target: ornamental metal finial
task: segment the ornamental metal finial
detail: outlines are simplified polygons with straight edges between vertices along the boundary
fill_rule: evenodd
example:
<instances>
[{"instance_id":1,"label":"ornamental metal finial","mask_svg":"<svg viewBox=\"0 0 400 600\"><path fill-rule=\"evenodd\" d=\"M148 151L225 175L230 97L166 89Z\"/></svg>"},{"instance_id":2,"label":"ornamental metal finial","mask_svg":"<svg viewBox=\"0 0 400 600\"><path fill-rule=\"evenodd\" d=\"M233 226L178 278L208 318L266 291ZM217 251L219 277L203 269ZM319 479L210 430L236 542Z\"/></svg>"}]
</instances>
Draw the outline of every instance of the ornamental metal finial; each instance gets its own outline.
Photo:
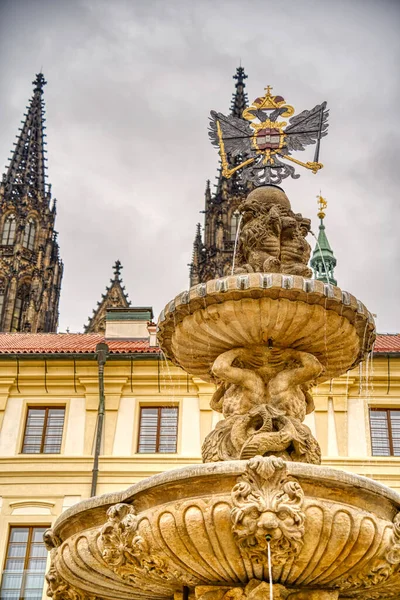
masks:
<instances>
[{"instance_id":1,"label":"ornamental metal finial","mask_svg":"<svg viewBox=\"0 0 400 600\"><path fill-rule=\"evenodd\" d=\"M319 213L318 211L317 215L321 220L325 218L325 212L324 212L327 207L327 203L328 204L326 199L322 197L321 192L320 193L320 194L316 196L317 198L317 202L319 209Z\"/></svg>"},{"instance_id":2,"label":"ornamental metal finial","mask_svg":"<svg viewBox=\"0 0 400 600\"><path fill-rule=\"evenodd\" d=\"M268 85L264 96L256 98L250 106L244 109L240 119L235 113L227 116L211 110L209 136L213 145L219 149L221 160L223 177L230 178L237 171L242 183L250 182L256 185L279 184L285 177L300 178L295 172L295 168L286 162L286 160L309 169L315 174L324 166L319 161L320 140L327 134L329 112L326 107L328 103L324 102L310 110L305 110L296 116L294 107L287 104L281 95L272 95L272 86ZM316 144L313 161L303 162L290 155L295 151L303 151L308 144ZM289 117L289 123L279 119Z\"/></svg>"}]
</instances>

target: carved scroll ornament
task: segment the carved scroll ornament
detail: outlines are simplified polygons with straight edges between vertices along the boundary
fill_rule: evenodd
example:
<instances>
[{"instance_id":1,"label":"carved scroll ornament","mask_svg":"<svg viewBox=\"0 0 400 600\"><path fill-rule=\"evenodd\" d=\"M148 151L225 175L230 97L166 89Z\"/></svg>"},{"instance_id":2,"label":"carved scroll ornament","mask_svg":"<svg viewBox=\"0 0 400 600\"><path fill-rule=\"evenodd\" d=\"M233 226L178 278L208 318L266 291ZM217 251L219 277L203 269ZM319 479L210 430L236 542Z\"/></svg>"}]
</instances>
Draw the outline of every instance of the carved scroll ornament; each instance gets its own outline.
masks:
<instances>
[{"instance_id":1,"label":"carved scroll ornament","mask_svg":"<svg viewBox=\"0 0 400 600\"><path fill-rule=\"evenodd\" d=\"M137 578L148 578L154 576L156 580L160 578L165 581L178 583L183 581L183 575L177 567L170 561L166 561L160 554L160 550L155 545L150 546L149 542L139 533L138 529L141 518L137 515L132 505L120 503L111 507L107 512L108 520L100 532L99 543L102 556L110 569L123 578L134 583ZM188 585L198 583L198 579L192 578L186 573L183 582Z\"/></svg>"},{"instance_id":2,"label":"carved scroll ornament","mask_svg":"<svg viewBox=\"0 0 400 600\"><path fill-rule=\"evenodd\" d=\"M147 542L138 532L139 519L131 505L119 503L113 506L107 511L108 520L102 529L99 540L102 556L109 567L124 579L135 578L137 574L146 575L153 573L163 578L168 578L166 567L162 560L158 558L155 552L151 552Z\"/></svg>"}]
</instances>

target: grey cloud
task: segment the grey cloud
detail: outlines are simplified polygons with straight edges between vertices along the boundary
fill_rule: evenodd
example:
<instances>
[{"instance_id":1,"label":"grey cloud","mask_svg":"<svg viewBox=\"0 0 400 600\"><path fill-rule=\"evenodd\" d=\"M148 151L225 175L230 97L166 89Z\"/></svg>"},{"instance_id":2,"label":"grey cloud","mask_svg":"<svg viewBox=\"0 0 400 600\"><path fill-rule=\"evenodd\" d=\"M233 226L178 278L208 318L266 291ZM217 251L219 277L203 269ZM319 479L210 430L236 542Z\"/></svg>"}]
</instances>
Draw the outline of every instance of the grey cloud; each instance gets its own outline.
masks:
<instances>
[{"instance_id":1,"label":"grey cloud","mask_svg":"<svg viewBox=\"0 0 400 600\"><path fill-rule=\"evenodd\" d=\"M124 264L123 278L134 304L153 304L156 313L188 284L188 271L196 222L201 221L206 178L215 179L219 157L206 139L209 109L228 110L233 89L232 76L240 58L248 74L247 89L251 101L269 84L299 111L326 99L331 110L331 125L320 156L326 168L316 176L303 170L300 180L286 182L285 187L296 210L312 217L314 231L318 228L315 197L321 188L329 203L326 221L328 235L338 259L337 276L339 285L357 295L377 316L380 331L399 331L398 306L400 283L397 266L400 258L398 185L400 125L397 113L400 97L398 76L400 4L386 0L290 1L280 4L266 0L234 1L76 0L61 2L38 0L3 1L0 5L0 71L3 91L0 102L0 161L5 163L31 90L30 81L42 65L48 84L45 89L48 131L49 180L58 199L57 225L65 271L62 294L60 329L80 330L107 284L116 258Z\"/></svg>"}]
</instances>

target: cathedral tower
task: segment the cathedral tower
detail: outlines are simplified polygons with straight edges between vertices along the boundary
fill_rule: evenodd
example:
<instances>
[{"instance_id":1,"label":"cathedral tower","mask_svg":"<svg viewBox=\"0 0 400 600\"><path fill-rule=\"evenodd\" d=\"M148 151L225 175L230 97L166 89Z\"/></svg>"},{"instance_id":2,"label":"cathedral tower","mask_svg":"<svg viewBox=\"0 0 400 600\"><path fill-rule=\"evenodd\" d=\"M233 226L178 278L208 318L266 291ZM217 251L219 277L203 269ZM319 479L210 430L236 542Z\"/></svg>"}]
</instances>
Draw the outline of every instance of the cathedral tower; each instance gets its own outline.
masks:
<instances>
[{"instance_id":1,"label":"cathedral tower","mask_svg":"<svg viewBox=\"0 0 400 600\"><path fill-rule=\"evenodd\" d=\"M43 74L39 73L33 83L34 92L20 129L7 171L3 176L0 186L0 332L56 332L58 320L58 311L63 265L60 259L56 233L54 229L56 213L56 201L51 199L51 186L46 183L45 168L44 113L43 88L46 83Z\"/></svg>"},{"instance_id":2,"label":"cathedral tower","mask_svg":"<svg viewBox=\"0 0 400 600\"><path fill-rule=\"evenodd\" d=\"M204 239L202 239L200 223L197 227L193 250L192 262L190 266L190 286L229 274L231 270L235 240L240 215L237 209L240 203L248 194L253 186L243 186L240 182L236 173L229 179L224 178L220 170L215 193L211 192L210 181L207 181L205 196L205 208ZM245 79L247 79L244 69L240 66L233 77L236 81L231 106L231 114L236 117L241 118L243 110L247 105L247 95L245 91ZM242 157L237 157L235 161L231 159L230 164L238 164L242 161Z\"/></svg>"}]
</instances>

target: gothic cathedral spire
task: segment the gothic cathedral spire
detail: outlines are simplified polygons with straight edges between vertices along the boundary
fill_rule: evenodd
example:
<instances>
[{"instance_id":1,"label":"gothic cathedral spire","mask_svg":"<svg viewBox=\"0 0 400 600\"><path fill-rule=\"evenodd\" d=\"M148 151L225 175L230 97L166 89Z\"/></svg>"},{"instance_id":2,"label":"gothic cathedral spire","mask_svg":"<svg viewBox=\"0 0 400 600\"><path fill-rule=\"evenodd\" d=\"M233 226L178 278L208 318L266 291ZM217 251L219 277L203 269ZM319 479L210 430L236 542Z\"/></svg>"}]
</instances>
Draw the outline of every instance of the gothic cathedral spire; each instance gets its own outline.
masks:
<instances>
[{"instance_id":1,"label":"gothic cathedral spire","mask_svg":"<svg viewBox=\"0 0 400 600\"><path fill-rule=\"evenodd\" d=\"M211 192L209 180L207 183L205 195L205 204L204 241L202 240L200 225L197 226L194 244L192 262L190 266L190 285L192 286L210 279L221 277L228 274L231 270L236 233L239 220L238 206L252 188L251 186L243 187L235 173L229 180L222 176L221 170L219 170L215 193ZM245 90L245 81L247 77L243 67L239 65L233 78L236 82L231 104L231 114L241 119L243 110L247 105L248 100ZM241 157L237 157L230 162L239 164Z\"/></svg>"},{"instance_id":2,"label":"gothic cathedral spire","mask_svg":"<svg viewBox=\"0 0 400 600\"><path fill-rule=\"evenodd\" d=\"M43 88L46 83L43 74L38 73L33 83L34 92L23 121L9 165L0 185L0 332L55 332L58 324L58 311L63 265L59 257L57 234L54 230L56 211L56 201L51 199L51 185L46 185L45 168L44 113Z\"/></svg>"},{"instance_id":3,"label":"gothic cathedral spire","mask_svg":"<svg viewBox=\"0 0 400 600\"><path fill-rule=\"evenodd\" d=\"M243 66L238 66L236 73L233 77L236 81L235 86L236 90L233 95L232 99L231 108L231 114L237 118L241 118L243 110L247 107L248 101L247 93L245 91L245 80L249 77L245 74Z\"/></svg>"}]
</instances>

